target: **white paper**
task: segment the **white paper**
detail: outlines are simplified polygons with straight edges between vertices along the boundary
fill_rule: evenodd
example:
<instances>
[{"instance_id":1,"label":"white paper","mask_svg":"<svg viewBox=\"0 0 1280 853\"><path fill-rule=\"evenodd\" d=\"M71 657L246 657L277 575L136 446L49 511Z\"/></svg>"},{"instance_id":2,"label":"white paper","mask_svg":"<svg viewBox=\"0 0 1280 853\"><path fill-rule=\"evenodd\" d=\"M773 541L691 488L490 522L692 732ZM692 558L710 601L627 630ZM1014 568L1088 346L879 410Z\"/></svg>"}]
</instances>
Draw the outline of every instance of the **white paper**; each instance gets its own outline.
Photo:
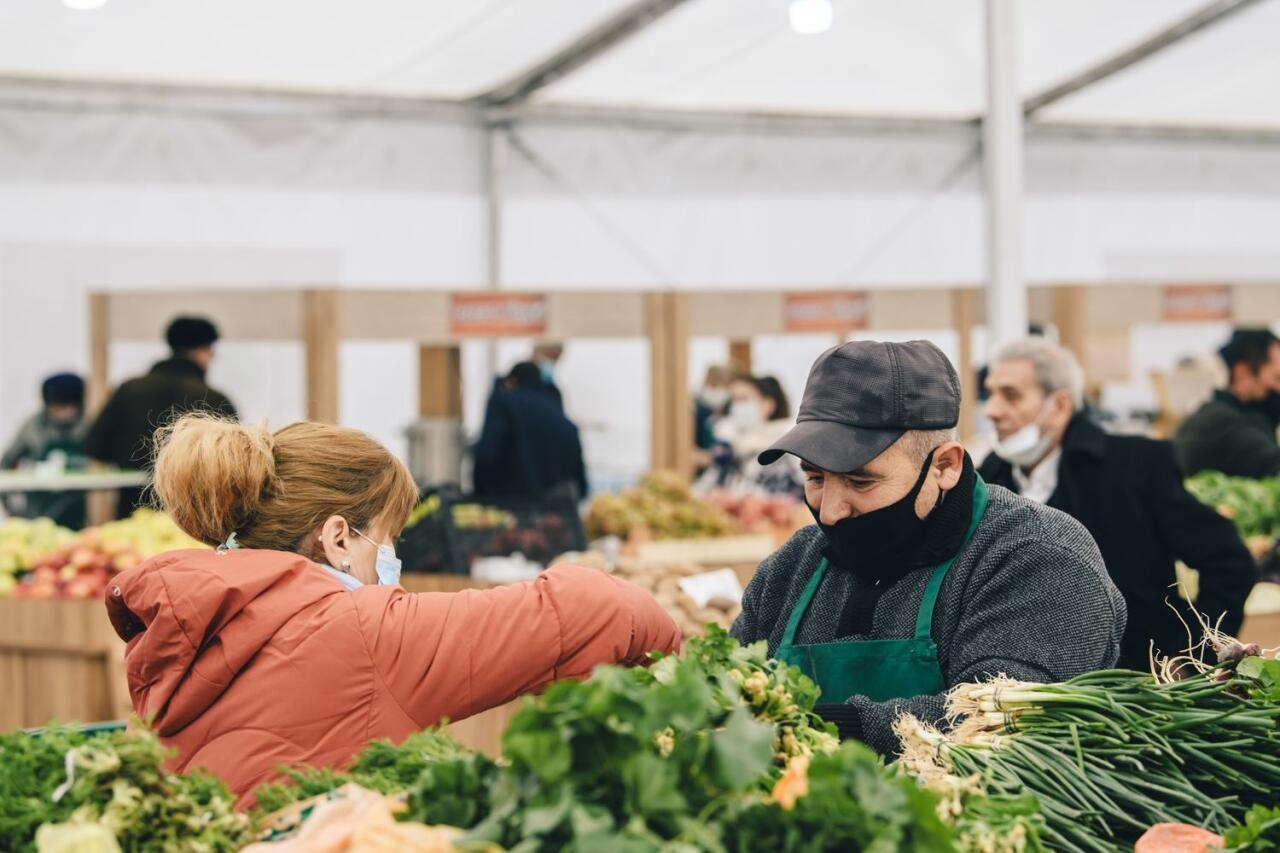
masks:
<instances>
[{"instance_id":1,"label":"white paper","mask_svg":"<svg viewBox=\"0 0 1280 853\"><path fill-rule=\"evenodd\" d=\"M692 598L699 608L706 607L711 600L717 598L726 598L740 605L743 594L743 590L737 573L731 569L722 569L682 578L678 582L680 589Z\"/></svg>"}]
</instances>

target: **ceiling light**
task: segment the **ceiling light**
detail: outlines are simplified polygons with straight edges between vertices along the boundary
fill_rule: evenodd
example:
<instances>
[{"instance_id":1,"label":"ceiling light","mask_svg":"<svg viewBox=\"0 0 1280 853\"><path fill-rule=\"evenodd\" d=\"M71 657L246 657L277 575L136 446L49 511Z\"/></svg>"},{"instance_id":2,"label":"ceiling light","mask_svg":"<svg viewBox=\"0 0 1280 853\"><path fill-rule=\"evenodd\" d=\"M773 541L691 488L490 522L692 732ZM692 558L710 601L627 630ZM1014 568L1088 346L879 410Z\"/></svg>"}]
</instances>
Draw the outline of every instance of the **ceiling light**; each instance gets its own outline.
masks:
<instances>
[{"instance_id":1,"label":"ceiling light","mask_svg":"<svg viewBox=\"0 0 1280 853\"><path fill-rule=\"evenodd\" d=\"M62 0L64 6L70 9L81 11L89 11L98 9L102 7L106 4L107 0Z\"/></svg>"},{"instance_id":2,"label":"ceiling light","mask_svg":"<svg viewBox=\"0 0 1280 853\"><path fill-rule=\"evenodd\" d=\"M791 28L798 34L805 35L812 35L824 33L832 27L834 13L832 0L790 0L789 7L789 16Z\"/></svg>"}]
</instances>

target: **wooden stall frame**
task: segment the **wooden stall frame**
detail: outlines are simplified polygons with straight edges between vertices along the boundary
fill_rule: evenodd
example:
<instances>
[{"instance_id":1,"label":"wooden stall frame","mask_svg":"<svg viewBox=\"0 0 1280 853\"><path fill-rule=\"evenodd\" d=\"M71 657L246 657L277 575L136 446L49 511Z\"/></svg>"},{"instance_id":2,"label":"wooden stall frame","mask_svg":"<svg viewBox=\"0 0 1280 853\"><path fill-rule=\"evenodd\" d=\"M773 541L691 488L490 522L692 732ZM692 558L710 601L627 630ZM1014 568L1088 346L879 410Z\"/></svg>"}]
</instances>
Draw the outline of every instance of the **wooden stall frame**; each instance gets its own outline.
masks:
<instances>
[{"instance_id":1,"label":"wooden stall frame","mask_svg":"<svg viewBox=\"0 0 1280 853\"><path fill-rule=\"evenodd\" d=\"M90 399L101 401L108 386L110 343L116 340L157 340L168 318L179 313L204 313L217 318L227 339L303 341L306 347L307 413L314 419L334 421L339 416L339 347L342 340L415 340L420 346L419 410L425 417L460 415L461 375L456 349L461 340L450 332L450 290L298 289L213 289L201 291L98 292L89 295L91 372ZM653 466L685 471L691 466L691 450L676 438L689 418L688 337L720 336L730 340L731 362L740 369L751 368L751 338L785 333L785 295L791 288L773 290L587 291L457 291L457 293L542 294L546 301L545 339L641 337L651 342ZM1127 373L1129 328L1138 322L1161 322L1160 286L1172 282L1126 282L1110 284L1062 284L1030 287L1032 318L1057 325L1063 343L1076 352L1089 374L1103 380ZM973 369L986 355L972 352L971 330L984 320L979 287L957 285L953 287L867 287L869 332L899 328L955 328L960 337L959 371L966 396L960 432L971 436L975 417ZM1233 322L1270 322L1280 315L1280 285L1265 283L1233 283Z\"/></svg>"}]
</instances>

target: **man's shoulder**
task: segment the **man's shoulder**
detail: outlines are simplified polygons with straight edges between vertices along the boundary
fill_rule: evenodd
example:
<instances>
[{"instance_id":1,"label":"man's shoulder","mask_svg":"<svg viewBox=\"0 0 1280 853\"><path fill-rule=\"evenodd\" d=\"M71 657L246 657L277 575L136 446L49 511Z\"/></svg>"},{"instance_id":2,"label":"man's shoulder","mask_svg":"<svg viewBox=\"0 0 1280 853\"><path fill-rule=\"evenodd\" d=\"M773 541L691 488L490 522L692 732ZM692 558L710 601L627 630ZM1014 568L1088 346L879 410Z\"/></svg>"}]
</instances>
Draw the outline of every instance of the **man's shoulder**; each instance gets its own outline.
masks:
<instances>
[{"instance_id":1,"label":"man's shoulder","mask_svg":"<svg viewBox=\"0 0 1280 853\"><path fill-rule=\"evenodd\" d=\"M1136 465L1149 472L1152 466L1167 467L1176 467L1176 455L1172 443L1164 440L1135 435L1126 435L1106 434L1104 454L1109 462L1129 463L1130 467Z\"/></svg>"},{"instance_id":2,"label":"man's shoulder","mask_svg":"<svg viewBox=\"0 0 1280 853\"><path fill-rule=\"evenodd\" d=\"M1176 432L1179 437L1212 429L1216 429L1219 425L1237 422L1245 419L1245 415L1235 406L1216 398L1212 398L1204 403L1183 421Z\"/></svg>"},{"instance_id":3,"label":"man's shoulder","mask_svg":"<svg viewBox=\"0 0 1280 853\"><path fill-rule=\"evenodd\" d=\"M1077 520L1065 512L1025 498L999 486L989 485L990 501L979 532L985 548L1004 550L1025 557L1048 554L1074 554L1091 563L1103 564L1096 545L1087 529Z\"/></svg>"}]
</instances>

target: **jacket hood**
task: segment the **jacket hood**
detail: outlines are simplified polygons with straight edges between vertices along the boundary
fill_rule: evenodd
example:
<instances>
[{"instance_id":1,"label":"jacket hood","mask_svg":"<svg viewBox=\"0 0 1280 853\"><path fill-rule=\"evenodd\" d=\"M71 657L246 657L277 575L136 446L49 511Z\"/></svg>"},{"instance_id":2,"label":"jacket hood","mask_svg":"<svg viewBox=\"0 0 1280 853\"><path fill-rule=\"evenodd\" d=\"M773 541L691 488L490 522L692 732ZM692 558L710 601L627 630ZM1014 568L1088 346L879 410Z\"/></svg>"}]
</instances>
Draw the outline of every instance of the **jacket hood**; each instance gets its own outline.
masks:
<instances>
[{"instance_id":1,"label":"jacket hood","mask_svg":"<svg viewBox=\"0 0 1280 853\"><path fill-rule=\"evenodd\" d=\"M165 737L174 735L208 709L281 628L306 607L345 590L318 565L298 555L284 552L259 550L214 551L186 550L167 553L117 576L105 595L108 615L117 634L127 642L126 663L134 708Z\"/></svg>"}]
</instances>

